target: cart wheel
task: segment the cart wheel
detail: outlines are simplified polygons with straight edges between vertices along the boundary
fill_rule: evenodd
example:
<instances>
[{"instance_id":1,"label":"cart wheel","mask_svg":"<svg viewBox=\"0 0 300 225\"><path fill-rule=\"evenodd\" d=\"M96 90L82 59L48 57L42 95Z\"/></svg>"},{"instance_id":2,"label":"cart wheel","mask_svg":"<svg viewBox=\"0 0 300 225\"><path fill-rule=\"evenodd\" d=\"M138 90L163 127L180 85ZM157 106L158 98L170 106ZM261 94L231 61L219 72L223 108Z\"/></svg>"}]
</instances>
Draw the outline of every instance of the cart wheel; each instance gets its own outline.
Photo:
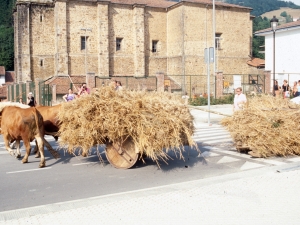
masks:
<instances>
[{"instance_id":1,"label":"cart wheel","mask_svg":"<svg viewBox=\"0 0 300 225\"><path fill-rule=\"evenodd\" d=\"M107 159L115 168L126 169L130 168L135 165L138 159L139 155L138 150L137 150L133 141L131 138L129 138L122 142L120 141L113 142L115 143L107 142L106 145L106 151L105 151Z\"/></svg>"}]
</instances>

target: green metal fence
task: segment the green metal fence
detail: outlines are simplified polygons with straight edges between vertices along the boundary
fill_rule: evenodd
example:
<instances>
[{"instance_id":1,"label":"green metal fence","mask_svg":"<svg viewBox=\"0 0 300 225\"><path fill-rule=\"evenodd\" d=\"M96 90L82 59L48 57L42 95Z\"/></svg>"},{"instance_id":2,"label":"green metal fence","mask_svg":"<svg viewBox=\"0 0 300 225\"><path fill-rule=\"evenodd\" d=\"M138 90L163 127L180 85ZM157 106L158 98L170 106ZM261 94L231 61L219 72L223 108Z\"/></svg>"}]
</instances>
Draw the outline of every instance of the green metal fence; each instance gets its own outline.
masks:
<instances>
[{"instance_id":1,"label":"green metal fence","mask_svg":"<svg viewBox=\"0 0 300 225\"><path fill-rule=\"evenodd\" d=\"M52 90L49 84L46 84L45 81L41 81L40 83L39 81L39 94L40 92L39 101L39 105L47 106L51 106L52 104Z\"/></svg>"}]
</instances>

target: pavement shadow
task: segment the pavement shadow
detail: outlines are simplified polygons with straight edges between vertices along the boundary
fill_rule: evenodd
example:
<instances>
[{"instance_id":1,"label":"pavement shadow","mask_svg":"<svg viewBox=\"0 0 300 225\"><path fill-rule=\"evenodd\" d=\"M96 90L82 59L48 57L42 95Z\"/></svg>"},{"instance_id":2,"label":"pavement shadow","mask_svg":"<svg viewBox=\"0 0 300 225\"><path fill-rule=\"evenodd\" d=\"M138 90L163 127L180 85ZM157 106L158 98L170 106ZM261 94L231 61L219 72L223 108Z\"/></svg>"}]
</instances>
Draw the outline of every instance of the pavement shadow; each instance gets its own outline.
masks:
<instances>
[{"instance_id":1,"label":"pavement shadow","mask_svg":"<svg viewBox=\"0 0 300 225\"><path fill-rule=\"evenodd\" d=\"M151 166L155 165L159 169L165 172L171 171L180 168L186 169L191 168L200 163L205 164L207 164L205 158L201 156L201 152L197 150L194 148L190 148L189 146L185 146L185 150L182 154L184 158L180 158L178 154L176 155L173 151L169 151L168 154L169 158L167 161L159 160L157 163L151 159L147 157L144 158L144 162L140 159L135 165L132 169L137 169L142 167Z\"/></svg>"}]
</instances>

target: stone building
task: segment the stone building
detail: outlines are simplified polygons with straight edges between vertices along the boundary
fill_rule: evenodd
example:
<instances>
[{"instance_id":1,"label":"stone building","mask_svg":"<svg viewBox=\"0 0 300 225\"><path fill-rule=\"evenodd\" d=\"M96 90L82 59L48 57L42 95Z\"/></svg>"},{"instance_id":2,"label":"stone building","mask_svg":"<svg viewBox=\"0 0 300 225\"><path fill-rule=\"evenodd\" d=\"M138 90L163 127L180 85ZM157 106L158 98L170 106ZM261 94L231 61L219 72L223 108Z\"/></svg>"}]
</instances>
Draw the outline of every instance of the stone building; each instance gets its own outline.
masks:
<instances>
[{"instance_id":1,"label":"stone building","mask_svg":"<svg viewBox=\"0 0 300 225\"><path fill-rule=\"evenodd\" d=\"M251 8L219 2L215 2L216 8L216 38L214 44L212 34L212 0L187 0L179 2L159 0L38 0L17 0L14 17L15 21L15 69L17 82L33 81L38 78L45 79L54 76L74 76L90 74L101 77L118 76L130 76L141 77L154 76L159 72L177 79L175 75L206 75L206 66L204 62L204 48L216 45L217 71L221 71L225 74L247 74L250 67L246 64L251 54L252 30L252 18L250 14Z\"/></svg>"}]
</instances>

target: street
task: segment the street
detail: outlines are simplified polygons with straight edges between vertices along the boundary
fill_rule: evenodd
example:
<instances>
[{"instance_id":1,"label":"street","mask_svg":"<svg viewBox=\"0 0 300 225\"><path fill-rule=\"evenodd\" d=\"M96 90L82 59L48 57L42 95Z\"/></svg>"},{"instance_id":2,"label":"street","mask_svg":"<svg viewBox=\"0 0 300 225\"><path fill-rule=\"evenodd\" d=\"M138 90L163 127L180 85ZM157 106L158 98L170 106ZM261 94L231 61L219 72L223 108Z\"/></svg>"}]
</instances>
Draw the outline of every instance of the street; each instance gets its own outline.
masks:
<instances>
[{"instance_id":1,"label":"street","mask_svg":"<svg viewBox=\"0 0 300 225\"><path fill-rule=\"evenodd\" d=\"M238 153L235 149L229 133L219 123L220 119L225 116L212 115L211 124L207 124L206 117L207 113L197 109L190 109L193 115L196 128L194 139L198 143L199 151L186 147L184 154L185 160L179 160L172 152L168 153L172 159L168 161L168 165L160 161L160 169L156 163L147 158L144 163L138 161L134 168L125 170L117 169L110 165L106 159L103 145L98 148L104 162L99 161L96 148L92 149L91 155L85 158L81 156L72 156L60 149L61 159L55 160L46 149L45 151L46 161L46 168L38 169L39 160L30 155L28 164L22 164L20 159L16 159L8 154L4 147L2 135L0 141L0 176L1 182L0 189L1 193L0 200L0 223L10 220L17 224L29 216L36 215L37 220L34 224L39 224L46 219L49 212L53 213L71 209L77 215L76 209L90 205L92 213L95 205L104 212L108 206L104 206L123 198L139 201L146 197L152 205L153 193L172 199L170 195L174 190L178 190L176 201L187 201L183 197L189 193L195 197L191 202L192 211L197 205L196 196L202 196L201 191L208 191L210 185L217 192L221 190L231 192L227 187L235 187L235 185L242 185L241 198L247 191L244 182L249 183L253 186L257 185L274 185L274 182L281 182L272 177L267 184L262 184L262 177L272 175L275 171L285 174L297 174L288 172L300 168L300 157L296 156L284 158L274 157L266 159L253 158L246 154ZM59 147L51 136L45 137L54 148ZM68 221L73 224L73 219L66 219L59 214L60 224L64 224ZM213 109L225 113L231 110L225 107ZM263 193L261 187L257 187L261 195L268 195ZM187 221L199 221L194 216ZM238 190L235 195L240 200ZM21 154L25 153L23 145ZM286 194L293 193L292 189ZM291 188L287 182L288 187L281 188ZM260 180L258 184L255 179ZM76 219L75 223L80 224ZM143 197L138 200L138 196ZM252 181L243 181L248 179Z\"/></svg>"},{"instance_id":2,"label":"street","mask_svg":"<svg viewBox=\"0 0 300 225\"><path fill-rule=\"evenodd\" d=\"M32 155L29 158L29 163L23 165L20 159L16 159L8 154L4 147L2 136L0 138L0 177L1 181L0 188L1 193L0 200L0 211L12 210L48 204L60 202L77 200L87 198L157 187L224 175L236 173L249 170L257 170L268 167L291 164L300 161L299 157L259 159L252 158L248 155L238 153L235 149L231 138L228 132L222 126L215 122L210 126L203 122L199 121L205 113L198 110L190 110L195 117L196 132L193 139L197 142L201 153L196 150L186 147L184 154L185 160L180 160L171 152L168 154L173 158L166 164L160 161L160 168L151 160L146 158L144 163L140 160L133 168L125 170L117 169L110 165L106 159L104 151L104 146L100 146L99 150L103 159L103 163L100 162L96 153L96 147L92 150L91 155L86 158L79 156L72 156L60 149L61 158L57 160L53 159L49 152L45 149L46 163L46 168L38 169L39 160ZM52 146L57 148L58 145L51 136L47 136L46 138ZM26 151L22 145L22 156Z\"/></svg>"}]
</instances>

